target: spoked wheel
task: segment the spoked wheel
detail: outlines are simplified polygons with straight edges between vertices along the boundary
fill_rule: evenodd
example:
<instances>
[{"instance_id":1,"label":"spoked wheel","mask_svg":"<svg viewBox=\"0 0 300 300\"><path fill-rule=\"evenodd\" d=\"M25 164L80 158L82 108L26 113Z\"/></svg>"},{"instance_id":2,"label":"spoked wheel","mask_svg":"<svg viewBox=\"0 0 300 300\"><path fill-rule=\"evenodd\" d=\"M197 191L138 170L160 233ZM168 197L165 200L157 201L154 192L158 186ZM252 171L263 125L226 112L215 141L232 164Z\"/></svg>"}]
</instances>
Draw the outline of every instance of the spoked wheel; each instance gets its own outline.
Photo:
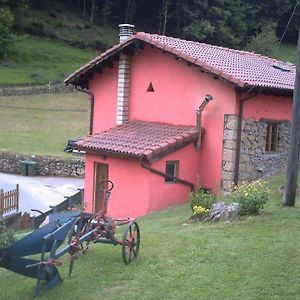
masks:
<instances>
[{"instance_id":1,"label":"spoked wheel","mask_svg":"<svg viewBox=\"0 0 300 300\"><path fill-rule=\"evenodd\" d=\"M136 222L132 222L127 225L127 226L124 232L122 242L122 254L123 260L126 265L130 264L133 260L137 258L139 252L140 240L140 233L138 224Z\"/></svg>"}]
</instances>

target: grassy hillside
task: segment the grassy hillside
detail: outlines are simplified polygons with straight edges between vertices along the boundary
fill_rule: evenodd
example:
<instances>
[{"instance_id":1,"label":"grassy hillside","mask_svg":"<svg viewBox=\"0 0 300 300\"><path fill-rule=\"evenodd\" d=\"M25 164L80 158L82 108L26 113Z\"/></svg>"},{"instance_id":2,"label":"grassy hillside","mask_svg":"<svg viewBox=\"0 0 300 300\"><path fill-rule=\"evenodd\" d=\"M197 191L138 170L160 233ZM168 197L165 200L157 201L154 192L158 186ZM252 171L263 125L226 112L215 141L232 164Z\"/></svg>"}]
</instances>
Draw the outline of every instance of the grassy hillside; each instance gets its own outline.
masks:
<instances>
[{"instance_id":1,"label":"grassy hillside","mask_svg":"<svg viewBox=\"0 0 300 300\"><path fill-rule=\"evenodd\" d=\"M12 46L11 51L7 58L0 62L0 85L13 84L46 83L50 80L63 80L66 76L85 63L96 56L96 52L89 50L82 50L60 42L46 38L42 38L29 36L23 36L18 39L16 43Z\"/></svg>"},{"instance_id":2,"label":"grassy hillside","mask_svg":"<svg viewBox=\"0 0 300 300\"><path fill-rule=\"evenodd\" d=\"M288 44L281 44L278 50L276 57L277 58L280 60L287 62L291 62L295 64L297 59L296 54L297 56L297 47L296 45Z\"/></svg>"},{"instance_id":3,"label":"grassy hillside","mask_svg":"<svg viewBox=\"0 0 300 300\"><path fill-rule=\"evenodd\" d=\"M58 269L64 279L62 284L45 293L41 299L140 299L146 300L161 299L210 299L214 300L225 299L241 299L245 300L260 299L299 299L300 289L300 241L299 236L300 216L299 197L296 208L282 208L278 188L284 181L284 175L274 177L271 181L272 199L260 216L246 217L232 223L200 223L183 225L192 213L189 205L173 207L140 219L141 239L140 255L135 263L125 267L121 257L121 247L101 244L91 245L86 255L80 256L75 264L72 277L68 278L68 270L69 258L67 254L63 258L63 265ZM1 287L1 299L33 299L35 280L17 275L4 269L0 269Z\"/></svg>"},{"instance_id":4,"label":"grassy hillside","mask_svg":"<svg viewBox=\"0 0 300 300\"><path fill-rule=\"evenodd\" d=\"M7 97L0 97L0 151L10 151L11 153L38 154L58 156L70 155L63 152L68 139L80 138L88 134L89 122L89 103L85 94L78 92L76 93L54 94L43 95Z\"/></svg>"},{"instance_id":5,"label":"grassy hillside","mask_svg":"<svg viewBox=\"0 0 300 300\"><path fill-rule=\"evenodd\" d=\"M32 9L20 22L23 31L35 34L42 36L51 37L81 48L91 48L98 49L101 51L113 45L118 40L118 28L117 24L114 26L98 26L101 22L91 24L88 18L83 18L81 13L76 13L66 9L63 5L53 2L51 6L44 9L38 9L40 10Z\"/></svg>"}]
</instances>

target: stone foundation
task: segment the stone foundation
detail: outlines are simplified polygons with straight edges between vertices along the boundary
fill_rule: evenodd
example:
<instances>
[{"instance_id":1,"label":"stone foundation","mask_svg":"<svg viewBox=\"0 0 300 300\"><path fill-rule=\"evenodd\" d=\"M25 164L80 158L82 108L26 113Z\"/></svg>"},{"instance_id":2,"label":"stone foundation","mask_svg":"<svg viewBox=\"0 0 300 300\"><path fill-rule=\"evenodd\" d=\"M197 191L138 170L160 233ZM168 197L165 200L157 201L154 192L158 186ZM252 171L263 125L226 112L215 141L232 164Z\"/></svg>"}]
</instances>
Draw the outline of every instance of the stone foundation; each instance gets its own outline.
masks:
<instances>
[{"instance_id":1,"label":"stone foundation","mask_svg":"<svg viewBox=\"0 0 300 300\"><path fill-rule=\"evenodd\" d=\"M28 155L16 154L4 153L0 153L0 172L4 172L16 174L21 174L20 161L36 161L36 175L47 176L59 176L68 177L66 176L75 177L84 177L85 170L84 167L84 157L70 158L59 158L43 156L35 156L33 157Z\"/></svg>"},{"instance_id":2,"label":"stone foundation","mask_svg":"<svg viewBox=\"0 0 300 300\"><path fill-rule=\"evenodd\" d=\"M278 125L279 135L279 141L276 153L268 153L265 151L267 127L267 123L263 121L257 122L252 119L242 121L242 130L239 175L239 181L252 180L262 178L273 175L286 167L288 149L290 134L290 122L283 122ZM222 189L224 193L228 192L232 189L234 177L234 171L237 142L237 136L238 116L234 115L226 115L224 124L223 153L223 159L222 164L223 168L222 173Z\"/></svg>"}]
</instances>

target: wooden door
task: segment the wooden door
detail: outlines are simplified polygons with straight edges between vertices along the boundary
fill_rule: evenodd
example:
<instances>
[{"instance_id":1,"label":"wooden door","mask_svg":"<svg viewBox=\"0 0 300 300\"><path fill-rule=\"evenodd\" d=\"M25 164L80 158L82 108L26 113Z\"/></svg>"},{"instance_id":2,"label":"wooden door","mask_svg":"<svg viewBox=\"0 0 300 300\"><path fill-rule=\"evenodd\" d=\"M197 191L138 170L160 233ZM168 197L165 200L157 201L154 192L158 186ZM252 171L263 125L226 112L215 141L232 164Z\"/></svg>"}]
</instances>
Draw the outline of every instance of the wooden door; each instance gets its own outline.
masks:
<instances>
[{"instance_id":1,"label":"wooden door","mask_svg":"<svg viewBox=\"0 0 300 300\"><path fill-rule=\"evenodd\" d=\"M103 208L104 193L101 191L100 186L100 182L108 179L108 165L106 164L99 163L95 163L95 167L94 186L94 212L98 212L99 210ZM102 186L103 188L103 183Z\"/></svg>"}]
</instances>

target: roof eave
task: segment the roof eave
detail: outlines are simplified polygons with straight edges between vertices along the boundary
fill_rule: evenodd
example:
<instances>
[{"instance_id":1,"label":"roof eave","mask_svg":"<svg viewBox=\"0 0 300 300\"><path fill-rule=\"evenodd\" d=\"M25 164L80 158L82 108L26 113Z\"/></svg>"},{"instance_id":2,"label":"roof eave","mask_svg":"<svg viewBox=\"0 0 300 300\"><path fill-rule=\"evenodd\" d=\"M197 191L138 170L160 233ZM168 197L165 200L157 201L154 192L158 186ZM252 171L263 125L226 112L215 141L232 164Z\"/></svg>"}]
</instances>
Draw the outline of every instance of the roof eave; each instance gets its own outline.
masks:
<instances>
[{"instance_id":1,"label":"roof eave","mask_svg":"<svg viewBox=\"0 0 300 300\"><path fill-rule=\"evenodd\" d=\"M238 86L236 87L236 91L240 93L253 93L271 95L288 97L292 97L293 95L293 91L295 90L288 88L280 88L263 86L246 84L243 86Z\"/></svg>"},{"instance_id":2,"label":"roof eave","mask_svg":"<svg viewBox=\"0 0 300 300\"><path fill-rule=\"evenodd\" d=\"M143 33L141 33L132 36L125 41L114 46L106 51L102 54L83 66L77 70L64 80L64 83L67 84L79 85L82 80L84 83L84 79L80 79L80 77L87 73L97 66L101 65L108 59L117 54L121 51L128 46L133 44L137 40L147 43L159 49L167 52L177 57L182 59L188 63L194 65L198 67L205 72L209 73L218 78L234 84L240 87L242 87L246 84L239 79L232 76L226 75L223 71L213 67L209 65L202 60L196 59L173 48L169 46L163 44Z\"/></svg>"},{"instance_id":3,"label":"roof eave","mask_svg":"<svg viewBox=\"0 0 300 300\"><path fill-rule=\"evenodd\" d=\"M196 142L197 138L198 137L194 137L190 139L165 150L161 151L156 154L150 153L149 154L143 153L140 155L133 154L114 151L110 150L93 148L84 146L82 145L77 145L78 150L81 150L91 154L95 154L99 155L110 156L133 159L141 161L147 161L152 162L160 159L188 145Z\"/></svg>"}]
</instances>

